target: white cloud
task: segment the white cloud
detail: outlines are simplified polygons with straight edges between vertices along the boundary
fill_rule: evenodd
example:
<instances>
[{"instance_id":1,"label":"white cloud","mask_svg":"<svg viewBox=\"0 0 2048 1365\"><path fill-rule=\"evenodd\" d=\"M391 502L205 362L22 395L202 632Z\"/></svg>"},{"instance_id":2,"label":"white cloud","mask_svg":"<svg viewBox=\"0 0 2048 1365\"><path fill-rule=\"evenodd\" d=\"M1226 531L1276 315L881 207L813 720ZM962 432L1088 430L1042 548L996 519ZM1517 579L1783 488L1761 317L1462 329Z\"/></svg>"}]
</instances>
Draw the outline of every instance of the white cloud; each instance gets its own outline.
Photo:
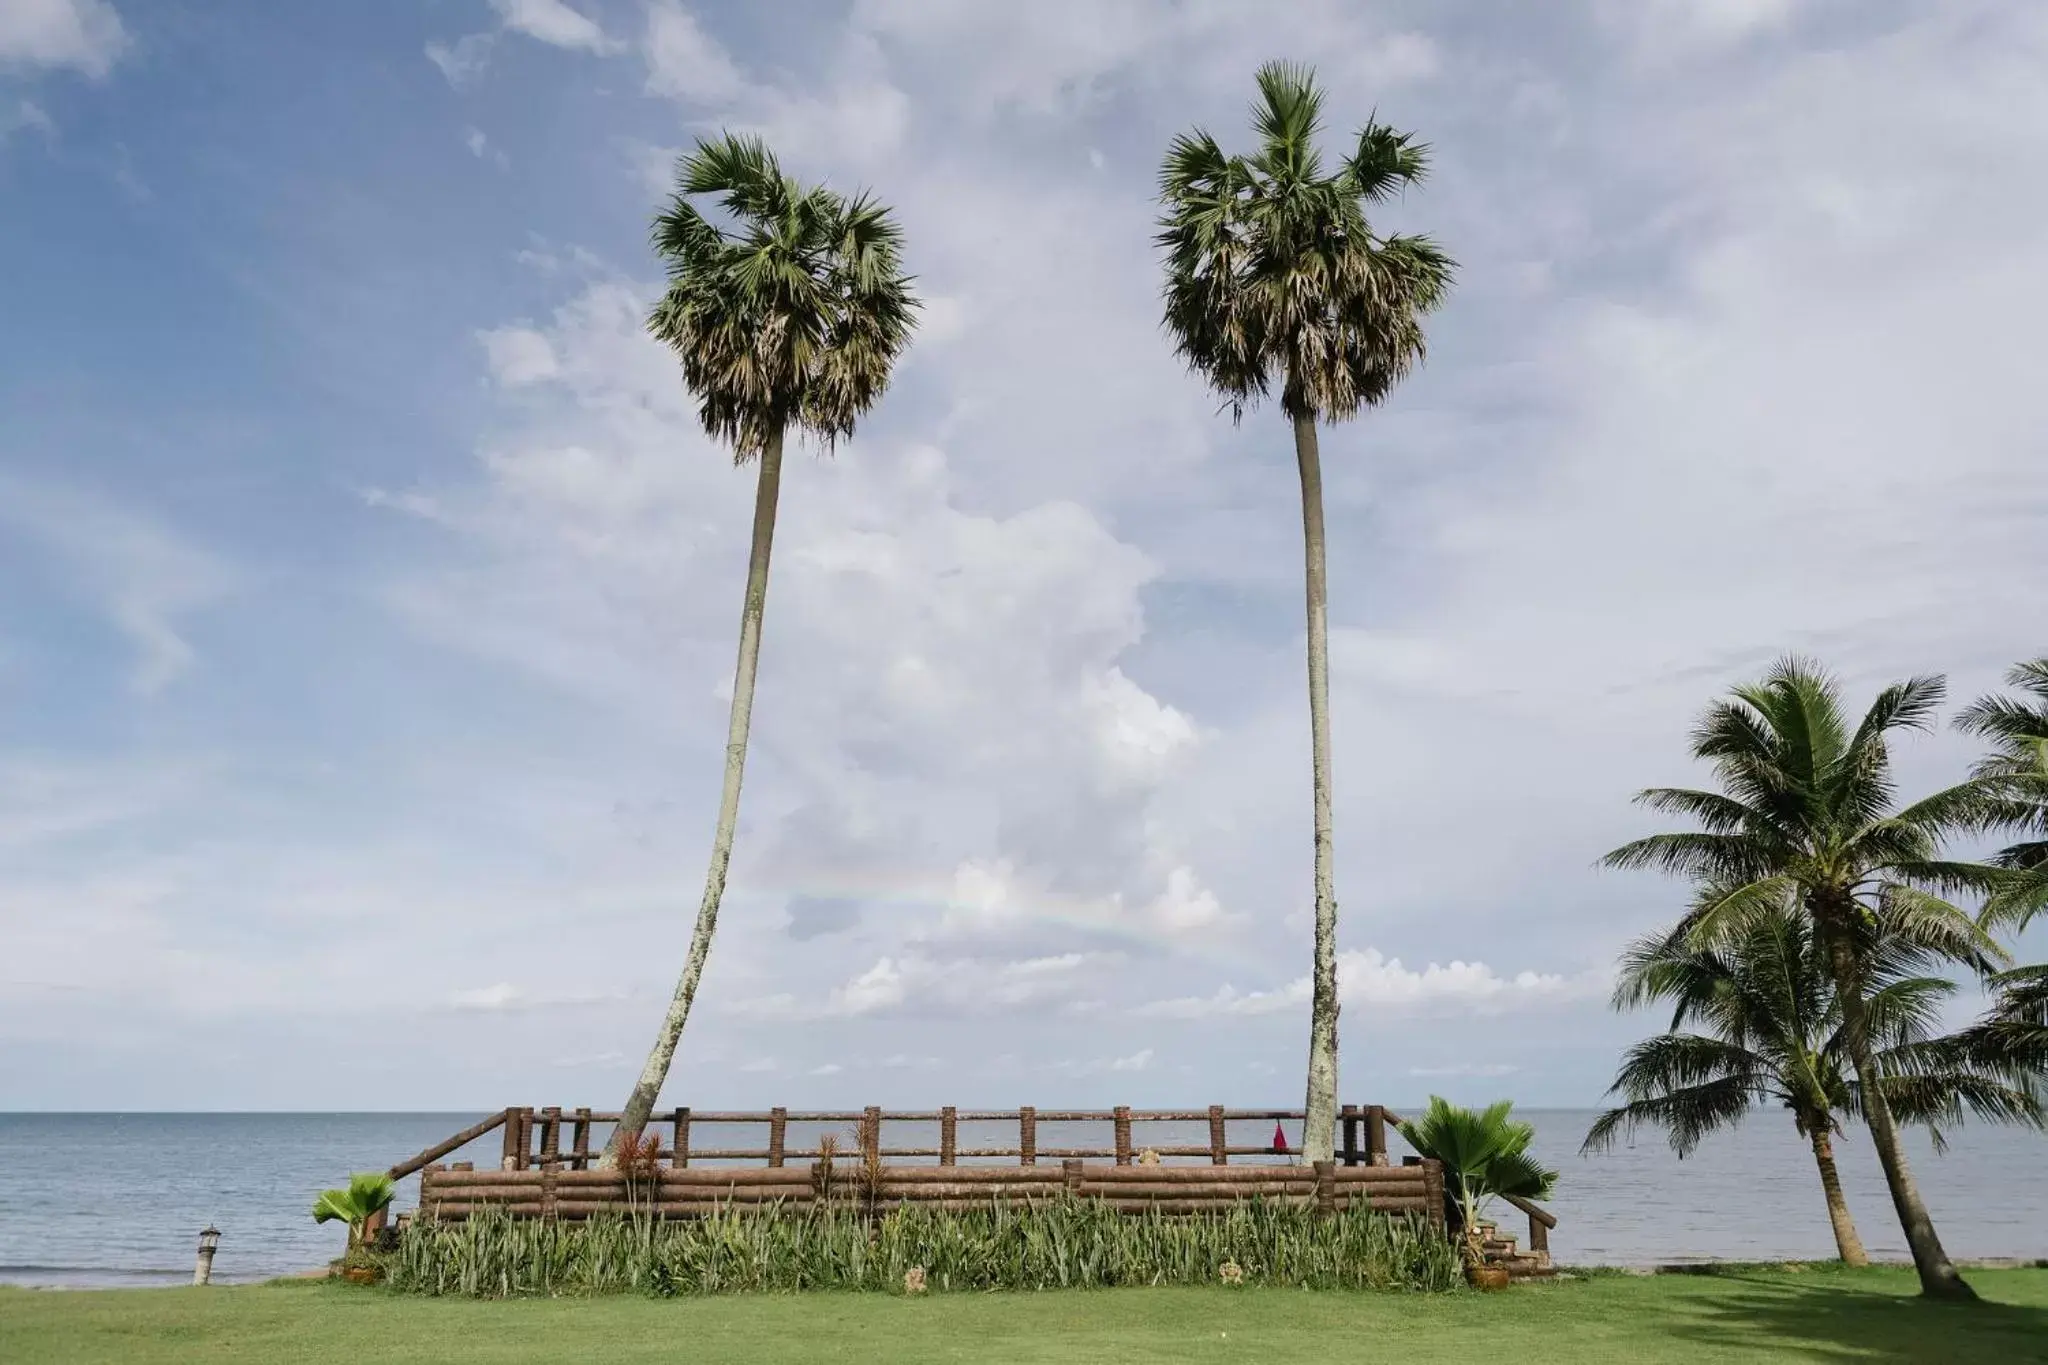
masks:
<instances>
[{"instance_id":1,"label":"white cloud","mask_svg":"<svg viewBox=\"0 0 2048 1365\"><path fill-rule=\"evenodd\" d=\"M748 84L723 47L703 31L692 12L673 0L659 0L649 5L642 51L648 68L647 89L651 93L701 104L719 104L734 99L746 89Z\"/></svg>"},{"instance_id":2,"label":"white cloud","mask_svg":"<svg viewBox=\"0 0 2048 1365\"><path fill-rule=\"evenodd\" d=\"M509 387L529 385L556 378L561 372L551 344L545 335L525 326L507 326L479 332L477 337L485 349L493 376L499 384Z\"/></svg>"},{"instance_id":3,"label":"white cloud","mask_svg":"<svg viewBox=\"0 0 2048 1365\"><path fill-rule=\"evenodd\" d=\"M0 7L0 69L10 66L74 69L96 78L106 75L131 42L117 11L105 0L9 0Z\"/></svg>"},{"instance_id":4,"label":"white cloud","mask_svg":"<svg viewBox=\"0 0 2048 1365\"><path fill-rule=\"evenodd\" d=\"M1515 1065L1503 1064L1462 1063L1443 1066L1408 1068L1406 1075L1422 1078L1498 1078L1516 1074L1523 1069Z\"/></svg>"},{"instance_id":5,"label":"white cloud","mask_svg":"<svg viewBox=\"0 0 2048 1365\"><path fill-rule=\"evenodd\" d=\"M544 1010L600 1004L623 998L619 992L603 990L568 991L553 990L531 991L501 980L489 986L457 991L447 1000L447 1008L459 1012L503 1012Z\"/></svg>"},{"instance_id":6,"label":"white cloud","mask_svg":"<svg viewBox=\"0 0 2048 1365\"><path fill-rule=\"evenodd\" d=\"M68 565L75 583L133 643L139 656L131 681L142 694L156 693L188 670L197 656L181 628L182 619L217 601L232 588L237 578L218 556L144 514L79 489L0 475L0 523L10 523L30 541L39 542Z\"/></svg>"},{"instance_id":7,"label":"white cloud","mask_svg":"<svg viewBox=\"0 0 2048 1365\"><path fill-rule=\"evenodd\" d=\"M450 85L458 90L466 88L479 79L488 66L496 35L491 33L478 33L463 36L450 45L431 40L424 47L425 55L441 72Z\"/></svg>"},{"instance_id":8,"label":"white cloud","mask_svg":"<svg viewBox=\"0 0 2048 1365\"><path fill-rule=\"evenodd\" d=\"M1716 51L1788 25L1803 6L1803 0L1597 0L1594 11L1603 25L1629 42L1640 56L1666 58L1703 50Z\"/></svg>"},{"instance_id":9,"label":"white cloud","mask_svg":"<svg viewBox=\"0 0 2048 1365\"><path fill-rule=\"evenodd\" d=\"M602 53L614 50L615 46L595 21L561 0L490 0L490 4L504 28L556 47Z\"/></svg>"},{"instance_id":10,"label":"white cloud","mask_svg":"<svg viewBox=\"0 0 2048 1365\"><path fill-rule=\"evenodd\" d=\"M1594 998L1606 993L1609 979L1600 971L1573 977L1525 970L1505 978L1482 962L1431 963L1417 972L1374 948L1337 954L1339 1000L1349 1007L1393 1010L1493 1014L1538 1004ZM1270 991L1241 991L1228 983L1209 996L1158 1000L1135 1008L1133 1013L1143 1017L1191 1019L1215 1016L1252 1016L1308 1009L1312 991L1310 979L1304 975Z\"/></svg>"},{"instance_id":11,"label":"white cloud","mask_svg":"<svg viewBox=\"0 0 2048 1365\"><path fill-rule=\"evenodd\" d=\"M0 110L0 142L17 132L32 130L38 132L48 139L54 139L57 131L55 123L41 107L28 99L20 99L12 111Z\"/></svg>"}]
</instances>

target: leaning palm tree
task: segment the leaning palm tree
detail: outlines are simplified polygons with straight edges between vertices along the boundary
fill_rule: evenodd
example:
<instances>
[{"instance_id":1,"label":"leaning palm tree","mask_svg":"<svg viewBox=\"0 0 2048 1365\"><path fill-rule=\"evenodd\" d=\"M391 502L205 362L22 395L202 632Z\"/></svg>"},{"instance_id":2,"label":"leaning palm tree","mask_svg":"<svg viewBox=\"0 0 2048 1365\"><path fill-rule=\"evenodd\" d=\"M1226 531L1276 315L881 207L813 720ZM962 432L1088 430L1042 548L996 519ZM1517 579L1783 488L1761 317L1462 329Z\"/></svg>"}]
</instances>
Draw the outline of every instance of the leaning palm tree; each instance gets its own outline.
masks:
<instances>
[{"instance_id":1,"label":"leaning palm tree","mask_svg":"<svg viewBox=\"0 0 2048 1365\"><path fill-rule=\"evenodd\" d=\"M1941 679L1921 676L1885 689L1852 730L1837 683L1810 663L1791 658L1707 709L1693 735L1692 753L1712 765L1721 790L1650 789L1637 799L1655 812L1690 817L1701 829L1650 836L1616 849L1603 860L1609 867L1658 869L1718 888L1718 894L1694 906L1681 925L1690 945L1705 950L1726 944L1764 916L1793 909L1806 918L1826 959L1866 1120L1926 1296L1975 1298L1943 1248L1899 1142L1897 1122L1886 1100L1869 1013L1870 965L1884 923L1948 960L1988 973L2005 955L1973 918L1944 895L1993 892L2004 884L1999 869L1942 858L1946 839L1981 822L1984 792L1967 782L1897 809L1887 741L1896 731L1927 728L1945 692Z\"/></svg>"},{"instance_id":2,"label":"leaning palm tree","mask_svg":"<svg viewBox=\"0 0 2048 1365\"><path fill-rule=\"evenodd\" d=\"M1252 121L1261 145L1251 156L1226 156L1211 135L1199 130L1174 139L1161 171L1160 245L1166 252L1165 321L1180 354L1226 401L1235 419L1278 385L1282 410L1291 422L1301 487L1306 566L1307 636L1313 777L1315 941L1304 1151L1309 1160L1330 1159L1334 1148L1337 1081L1337 1003L1324 527L1317 423L1346 420L1384 399L1424 356L1423 316L1440 304L1450 285L1454 263L1426 237L1375 235L1365 212L1424 178L1427 148L1384 124L1368 122L1350 153L1328 172L1318 146L1323 98L1306 68L1273 62L1259 69Z\"/></svg>"},{"instance_id":3,"label":"leaning palm tree","mask_svg":"<svg viewBox=\"0 0 2048 1365\"><path fill-rule=\"evenodd\" d=\"M682 975L612 1140L640 1132L652 1111L685 1025L712 941L732 848L750 724L785 438L793 426L829 450L879 398L912 332L918 305L901 264L902 236L888 209L865 194L848 197L786 177L772 152L757 138L728 135L699 146L679 163L677 192L654 222L653 243L667 265L669 285L647 320L650 332L676 352L706 432L731 446L737 463L758 460L756 499L720 802L708 874ZM713 222L694 201L713 195L727 222Z\"/></svg>"},{"instance_id":4,"label":"leaning palm tree","mask_svg":"<svg viewBox=\"0 0 2048 1365\"><path fill-rule=\"evenodd\" d=\"M1604 1150L1645 1123L1664 1128L1672 1149L1683 1159L1712 1131L1737 1125L1757 1104L1778 1102L1811 1145L1840 1259L1851 1266L1869 1263L1840 1184L1832 1141L1859 1109L1860 1093L1825 955L1809 921L1789 902L1754 918L1710 948L1695 947L1686 928L1645 937L1623 955L1613 1002L1618 1010L1665 1003L1673 1007L1669 1029L1628 1049L1613 1089L1625 1102L1599 1115L1581 1151ZM2041 1105L2028 1090L2005 1083L1999 1068L1980 1068L1932 1033L1942 1004L1958 989L1952 980L1920 973L1943 956L1912 941L1910 922L1894 933L1882 925L1864 967L1866 1024L1872 1036L1885 1099L1896 1120L1928 1124L1935 1134L1967 1112L1995 1121L2042 1122ZM1723 898L1726 888L1710 887L1698 894L1703 905Z\"/></svg>"}]
</instances>

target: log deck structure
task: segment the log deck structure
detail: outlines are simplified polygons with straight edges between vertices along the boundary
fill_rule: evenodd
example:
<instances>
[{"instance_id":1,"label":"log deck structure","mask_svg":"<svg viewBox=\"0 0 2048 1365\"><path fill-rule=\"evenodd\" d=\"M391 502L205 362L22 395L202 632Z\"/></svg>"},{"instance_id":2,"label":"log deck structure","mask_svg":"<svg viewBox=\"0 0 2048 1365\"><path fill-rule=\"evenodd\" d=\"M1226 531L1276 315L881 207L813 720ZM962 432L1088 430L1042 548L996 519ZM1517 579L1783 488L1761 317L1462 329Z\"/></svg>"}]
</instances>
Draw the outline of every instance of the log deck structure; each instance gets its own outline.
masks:
<instances>
[{"instance_id":1,"label":"log deck structure","mask_svg":"<svg viewBox=\"0 0 2048 1365\"><path fill-rule=\"evenodd\" d=\"M680 1108L655 1117L646 1131L666 1139L657 1169L634 1178L598 1167L603 1135L620 1115L583 1109L508 1107L388 1170L394 1181L419 1173L422 1217L460 1220L489 1205L519 1217L570 1219L633 1210L669 1217L700 1216L736 1206L841 1204L881 1213L911 1202L959 1210L1069 1195L1100 1199L1124 1213L1194 1214L1253 1197L1333 1211L1360 1203L1391 1213L1415 1213L1442 1225L1447 1207L1440 1163L1410 1156L1391 1164L1386 1126L1403 1120L1380 1106L1344 1105L1340 1111L1341 1142L1334 1161L1304 1165L1266 1143L1231 1143L1232 1122L1300 1122L1303 1111L1209 1108L1205 1110L985 1110L702 1111ZM1524 1275L1549 1273L1548 1235L1557 1218L1533 1202L1508 1198L1530 1221L1527 1251L1490 1229L1486 1254ZM1107 1147L1041 1144L1041 1125L1079 1125L1108 1130ZM694 1145L693 1132L738 1125L765 1130L759 1147ZM1141 1125L1206 1125L1207 1143L1147 1144L1137 1136ZM495 1169L441 1159L497 1131L502 1154ZM792 1123L849 1132L850 1142L803 1149L789 1142ZM962 1124L1014 1130L1014 1144L964 1147L958 1139ZM889 1145L885 1133L889 1124L937 1132L937 1145Z\"/></svg>"}]
</instances>

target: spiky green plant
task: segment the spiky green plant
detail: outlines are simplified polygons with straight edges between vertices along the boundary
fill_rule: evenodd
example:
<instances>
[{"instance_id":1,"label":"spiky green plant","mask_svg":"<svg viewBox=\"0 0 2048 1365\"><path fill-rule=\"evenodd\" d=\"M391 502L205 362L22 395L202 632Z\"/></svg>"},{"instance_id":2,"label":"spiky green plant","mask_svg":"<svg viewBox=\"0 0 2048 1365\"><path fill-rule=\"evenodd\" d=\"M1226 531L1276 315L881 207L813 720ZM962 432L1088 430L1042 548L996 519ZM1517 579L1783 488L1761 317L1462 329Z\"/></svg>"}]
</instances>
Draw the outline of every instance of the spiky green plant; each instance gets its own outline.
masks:
<instances>
[{"instance_id":1,"label":"spiky green plant","mask_svg":"<svg viewBox=\"0 0 2048 1365\"><path fill-rule=\"evenodd\" d=\"M679 164L676 194L654 222L653 244L667 265L669 285L647 320L650 332L675 352L707 433L732 447L736 462L758 460L757 489L719 808L710 863L686 961L642 1072L629 1095L605 1157L612 1163L619 1140L644 1128L673 1060L711 946L731 855L747 748L786 432L794 425L829 450L878 401L912 332L919 305L901 263L902 235L888 208L863 193L852 198L790 178L761 139L728 135L699 145ZM712 197L727 222L714 222L697 201Z\"/></svg>"},{"instance_id":2,"label":"spiky green plant","mask_svg":"<svg viewBox=\"0 0 2048 1365\"><path fill-rule=\"evenodd\" d=\"M1668 1030L1628 1049L1613 1088L1626 1102L1601 1114L1581 1150L1601 1151L1646 1123L1663 1128L1674 1151L1684 1158L1712 1131L1736 1125L1760 1102L1782 1104L1812 1148L1840 1258L1850 1266L1869 1263L1839 1180L1832 1139L1860 1112L1860 1095L1825 957L1807 919L1782 911L1756 917L1742 932L1711 948L1697 948L1683 928L1640 939L1624 953L1612 1003L1619 1010L1666 1003L1673 1009ZM1988 1120L2040 1124L2043 1112L2033 1096L1962 1053L1954 1039L1934 1036L1941 1006L1958 989L1951 979L1922 973L1931 957L1908 939L1880 932L1865 967L1868 1024L1879 1045L1877 1059L1887 1102L1896 1119L1926 1124L1940 1142L1940 1125L1957 1122L1966 1111ZM1709 904L1723 897L1723 888L1707 887L1696 898Z\"/></svg>"},{"instance_id":3,"label":"spiky green plant","mask_svg":"<svg viewBox=\"0 0 2048 1365\"><path fill-rule=\"evenodd\" d=\"M403 1292L472 1297L617 1293L690 1294L835 1290L902 1293L908 1270L923 1268L927 1287L936 1292L1215 1284L1226 1261L1239 1265L1246 1283L1305 1288L1443 1292L1459 1283L1458 1254L1437 1228L1422 1220L1354 1207L1332 1215L1254 1200L1214 1213L1189 1216L1127 1215L1096 1201L1062 1199L1024 1203L991 1202L979 1210L939 1210L911 1204L869 1220L857 1206L736 1208L698 1219L603 1216L579 1223L515 1220L493 1210L461 1222L416 1222L403 1237L388 1281Z\"/></svg>"},{"instance_id":4,"label":"spiky green plant","mask_svg":"<svg viewBox=\"0 0 2048 1365\"><path fill-rule=\"evenodd\" d=\"M1442 1162L1447 1189L1458 1205L1468 1248L1476 1249L1480 1224L1492 1200L1507 1196L1538 1200L1550 1198L1559 1173L1543 1168L1527 1151L1534 1137L1533 1125L1511 1119L1512 1103L1504 1100L1481 1110L1466 1109L1433 1095L1421 1119L1400 1123L1399 1133L1418 1154Z\"/></svg>"},{"instance_id":5,"label":"spiky green plant","mask_svg":"<svg viewBox=\"0 0 2048 1365\"><path fill-rule=\"evenodd\" d=\"M343 1221L348 1226L348 1244L351 1249L361 1246L369 1220L390 1205L395 1193L395 1181L382 1171L352 1174L348 1188L325 1190L318 1196L311 1210L315 1222Z\"/></svg>"},{"instance_id":6,"label":"spiky green plant","mask_svg":"<svg viewBox=\"0 0 2048 1365\"><path fill-rule=\"evenodd\" d=\"M1606 855L1608 867L1657 869L1718 890L1715 896L1694 906L1682 925L1692 946L1708 950L1735 940L1763 916L1787 912L1805 917L1825 956L1867 1122L1926 1296L1975 1298L1943 1248L1899 1142L1897 1123L1878 1083L1877 1043L1868 1021L1869 963L1881 937L1902 937L1930 955L1986 973L2005 956L1972 916L1946 898L1958 892L1989 896L2008 883L2001 869L1943 857L1946 841L1983 823L1986 795L1980 784L1964 783L1899 807L1888 742L1897 732L1928 728L1946 691L1938 677L1917 677L1886 688L1852 726L1837 682L1811 662L1790 658L1707 709L1693 734L1692 754L1712 765L1720 790L1649 789L1637 800L1658 813L1687 817L1700 828L1638 839Z\"/></svg>"},{"instance_id":7,"label":"spiky green plant","mask_svg":"<svg viewBox=\"0 0 2048 1365\"><path fill-rule=\"evenodd\" d=\"M1455 263L1427 237L1378 234L1366 214L1424 179L1428 149L1408 134L1370 120L1334 168L1326 167L1320 147L1323 97L1309 68L1274 61L1259 68L1252 120L1260 145L1250 156L1227 156L1209 133L1199 129L1173 139L1159 175L1163 211L1157 243L1165 250L1165 323L1181 356L1223 397L1236 419L1276 388L1293 431L1301 491L1306 571L1307 641L1313 780L1315 930L1304 1157L1327 1161L1334 1150L1337 1082L1337 1000L1324 519L1317 424L1345 420L1383 401L1425 355L1422 320L1448 293Z\"/></svg>"}]
</instances>

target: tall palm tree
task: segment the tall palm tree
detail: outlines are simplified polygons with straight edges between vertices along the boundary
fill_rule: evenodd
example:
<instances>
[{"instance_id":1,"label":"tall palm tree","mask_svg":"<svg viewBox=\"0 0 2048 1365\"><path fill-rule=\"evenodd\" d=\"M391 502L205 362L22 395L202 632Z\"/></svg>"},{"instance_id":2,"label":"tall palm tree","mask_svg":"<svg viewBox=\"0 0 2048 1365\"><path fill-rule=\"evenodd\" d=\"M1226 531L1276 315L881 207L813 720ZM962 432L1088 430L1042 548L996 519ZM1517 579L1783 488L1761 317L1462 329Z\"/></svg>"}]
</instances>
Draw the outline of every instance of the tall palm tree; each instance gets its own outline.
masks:
<instances>
[{"instance_id":1,"label":"tall palm tree","mask_svg":"<svg viewBox=\"0 0 2048 1365\"><path fill-rule=\"evenodd\" d=\"M888 209L864 193L850 198L788 178L761 139L729 135L699 145L679 163L677 193L653 222L653 244L667 265L668 287L648 318L649 331L676 352L706 432L731 446L736 462L758 461L756 500L719 809L710 863L684 969L612 1142L643 1129L665 1079L708 957L730 859L747 748L785 438L793 426L830 449L880 397L913 329L918 305L901 264L902 236ZM712 195L727 222L713 222L694 200Z\"/></svg>"},{"instance_id":2,"label":"tall palm tree","mask_svg":"<svg viewBox=\"0 0 2048 1365\"><path fill-rule=\"evenodd\" d=\"M1955 892L1990 893L2003 883L1998 869L1941 857L1945 840L1979 821L1985 796L1975 784L1962 784L1896 809L1888 743L1893 732L1927 728L1945 692L1942 679L1920 676L1884 689L1852 730L1837 683L1809 662L1790 658L1707 709L1693 734L1692 753L1711 764L1721 790L1649 789L1637 800L1658 813L1689 817L1701 828L1638 839L1606 855L1608 867L1660 869L1718 889L1716 895L1695 906L1680 925L1692 947L1711 949L1734 939L1765 914L1795 912L1805 917L1826 960L1866 1120L1926 1296L1975 1298L1943 1248L1899 1142L1897 1122L1886 1100L1869 1013L1870 967L1883 924L1950 960L1987 973L2005 954L1970 915L1944 897Z\"/></svg>"},{"instance_id":3,"label":"tall palm tree","mask_svg":"<svg viewBox=\"0 0 2048 1365\"><path fill-rule=\"evenodd\" d=\"M1840 1258L1851 1266L1869 1263L1840 1185L1832 1139L1859 1110L1860 1093L1827 963L1810 920L1782 908L1756 916L1711 948L1696 947L1684 927L1638 940L1624 953L1613 1002L1618 1010L1668 1002L1673 1010L1668 1030L1628 1049L1612 1090L1626 1102L1603 1113L1589 1132L1581 1151L1602 1151L1646 1122L1661 1127L1681 1159L1713 1131L1738 1124L1757 1103L1779 1102L1812 1148ZM1966 1110L1994 1121L2042 1122L2037 1098L1947 1050L1932 1034L1942 1004L1958 987L1946 977L1916 974L1941 957L1882 925L1864 968L1866 1024L1872 1035L1886 1101L1897 1120L1935 1125L1957 1121ZM1708 887L1699 899L1710 904L1726 891Z\"/></svg>"},{"instance_id":4,"label":"tall palm tree","mask_svg":"<svg viewBox=\"0 0 2048 1365\"><path fill-rule=\"evenodd\" d=\"M1330 1158L1334 1150L1337 1078L1337 1012L1324 525L1317 423L1346 420L1382 401L1425 355L1422 317L1440 304L1450 285L1454 264L1428 237L1375 234L1365 212L1424 178L1427 147L1375 120L1358 133L1354 149L1327 172L1320 148L1322 97L1308 68L1271 62L1259 69L1252 117L1260 148L1250 156L1226 156L1210 134L1199 130L1175 138L1162 164L1159 244L1166 253L1165 322L1181 356L1223 396L1235 419L1279 385L1281 407L1292 425L1301 489L1306 569L1307 640L1313 771L1315 942L1304 1152L1310 1160Z\"/></svg>"}]
</instances>

